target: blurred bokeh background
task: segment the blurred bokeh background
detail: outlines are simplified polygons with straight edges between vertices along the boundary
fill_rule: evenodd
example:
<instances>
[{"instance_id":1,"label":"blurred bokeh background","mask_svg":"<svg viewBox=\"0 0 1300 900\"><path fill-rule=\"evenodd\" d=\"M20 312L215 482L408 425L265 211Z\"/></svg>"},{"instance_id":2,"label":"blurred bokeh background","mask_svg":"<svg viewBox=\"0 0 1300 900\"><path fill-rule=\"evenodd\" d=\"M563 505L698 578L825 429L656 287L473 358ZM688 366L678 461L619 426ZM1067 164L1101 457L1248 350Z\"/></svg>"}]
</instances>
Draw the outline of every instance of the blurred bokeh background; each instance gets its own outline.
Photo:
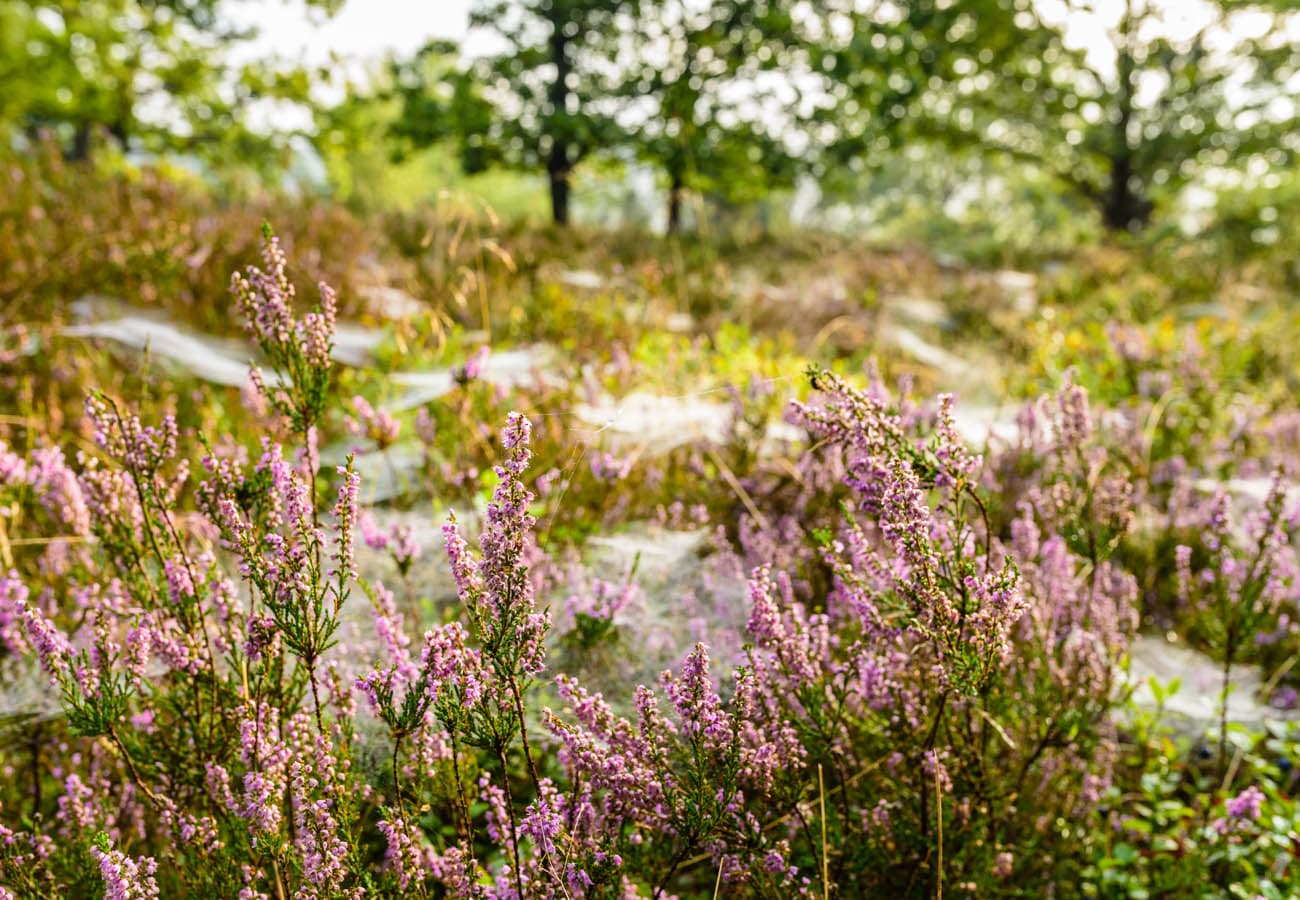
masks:
<instances>
[{"instance_id":1,"label":"blurred bokeh background","mask_svg":"<svg viewBox=\"0 0 1300 900\"><path fill-rule=\"evenodd\" d=\"M426 207L449 188L482 197L504 218L714 234L742 229L770 233L807 228L912 240L961 258L1056 253L1123 233L1219 241L1235 255L1283 250L1294 229L1300 19L1291 0L507 0L248 2L209 0L102 0L47 2L0 2L0 152L22 159L44 152L129 169L150 165L230 199L261 191L330 198L361 214Z\"/></svg>"}]
</instances>

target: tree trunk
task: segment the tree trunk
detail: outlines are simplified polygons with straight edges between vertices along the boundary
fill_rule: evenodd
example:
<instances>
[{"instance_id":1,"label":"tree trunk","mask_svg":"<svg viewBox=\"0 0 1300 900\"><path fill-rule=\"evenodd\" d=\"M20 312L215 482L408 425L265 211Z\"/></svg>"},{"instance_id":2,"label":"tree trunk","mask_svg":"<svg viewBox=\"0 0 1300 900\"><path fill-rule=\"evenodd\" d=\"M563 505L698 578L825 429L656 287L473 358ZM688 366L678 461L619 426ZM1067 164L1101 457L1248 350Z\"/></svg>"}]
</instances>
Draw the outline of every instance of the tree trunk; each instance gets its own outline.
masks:
<instances>
[{"instance_id":1,"label":"tree trunk","mask_svg":"<svg viewBox=\"0 0 1300 900\"><path fill-rule=\"evenodd\" d=\"M571 167L568 125L562 125L558 130L554 126L558 120L552 119L546 123L551 144L547 162L553 223L558 226L567 227L569 220L569 178ZM548 99L555 116L564 116L567 109L570 91L567 81L571 68L568 52L569 40L564 31L566 22L560 11L552 7L551 32L549 43L551 59L555 67L555 75L548 89Z\"/></svg>"},{"instance_id":2,"label":"tree trunk","mask_svg":"<svg viewBox=\"0 0 1300 900\"><path fill-rule=\"evenodd\" d=\"M1122 231L1135 232L1140 230L1149 222L1154 205L1134 188L1131 162L1126 156L1111 160L1110 183L1102 199L1102 216L1106 228L1113 232Z\"/></svg>"},{"instance_id":3,"label":"tree trunk","mask_svg":"<svg viewBox=\"0 0 1300 900\"><path fill-rule=\"evenodd\" d=\"M555 157L553 153L553 164L548 169L552 215L554 224L561 226L567 226L569 222L569 201L570 187L567 166L554 166Z\"/></svg>"},{"instance_id":4,"label":"tree trunk","mask_svg":"<svg viewBox=\"0 0 1300 900\"><path fill-rule=\"evenodd\" d=\"M684 187L682 176L674 171L671 176L668 210L667 233L672 236L680 232L682 201Z\"/></svg>"},{"instance_id":5,"label":"tree trunk","mask_svg":"<svg viewBox=\"0 0 1300 900\"><path fill-rule=\"evenodd\" d=\"M1125 9L1119 23L1118 57L1116 62L1119 82L1116 100L1118 112L1113 133L1113 148L1111 152L1108 190L1100 197L1104 224L1109 231L1138 231L1148 223L1152 212L1152 204L1136 187L1132 162L1136 143L1142 137L1130 133L1134 115L1134 103L1137 90L1136 29L1132 0L1126 0Z\"/></svg>"},{"instance_id":6,"label":"tree trunk","mask_svg":"<svg viewBox=\"0 0 1300 900\"><path fill-rule=\"evenodd\" d=\"M120 118L108 127L108 132L117 142L120 148L124 153L128 148L130 131L125 118Z\"/></svg>"},{"instance_id":7,"label":"tree trunk","mask_svg":"<svg viewBox=\"0 0 1300 900\"><path fill-rule=\"evenodd\" d=\"M90 123L82 122L76 126L72 144L65 155L65 159L72 162L79 162L84 161L89 157L91 145L92 129Z\"/></svg>"}]
</instances>

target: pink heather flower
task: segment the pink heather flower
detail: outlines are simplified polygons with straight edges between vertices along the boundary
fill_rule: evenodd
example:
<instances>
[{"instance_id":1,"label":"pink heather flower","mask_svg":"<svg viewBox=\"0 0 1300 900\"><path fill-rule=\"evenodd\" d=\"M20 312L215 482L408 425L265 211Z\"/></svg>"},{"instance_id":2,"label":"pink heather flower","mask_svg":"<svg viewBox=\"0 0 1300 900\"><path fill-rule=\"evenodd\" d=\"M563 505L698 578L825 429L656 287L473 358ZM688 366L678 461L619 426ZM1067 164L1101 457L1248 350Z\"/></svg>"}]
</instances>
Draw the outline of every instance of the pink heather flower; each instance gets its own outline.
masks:
<instances>
[{"instance_id":1,"label":"pink heather flower","mask_svg":"<svg viewBox=\"0 0 1300 900\"><path fill-rule=\"evenodd\" d=\"M947 767L942 760L943 753L935 750L927 750L922 757L922 771L931 784L936 784L944 792L952 791L952 782Z\"/></svg>"},{"instance_id":2,"label":"pink heather flower","mask_svg":"<svg viewBox=\"0 0 1300 900\"><path fill-rule=\"evenodd\" d=\"M664 771L661 762L669 753L670 726L659 711L653 692L643 686L638 686L635 702L639 720L637 726L617 716L600 694L592 694L562 673L556 680L557 691L570 707L577 724L570 724L549 713L545 716L547 727L562 745L566 766L594 789L604 791L603 805L610 820L631 819L662 824L671 812L666 801L675 788L676 780L672 771Z\"/></svg>"},{"instance_id":3,"label":"pink heather flower","mask_svg":"<svg viewBox=\"0 0 1300 900\"><path fill-rule=\"evenodd\" d=\"M421 738L427 745L420 750L431 759L442 756L441 736L430 730L435 722L425 714L434 715L454 731L462 727L467 716L488 694L493 678L492 673L485 668L481 651L467 646L468 633L458 621L433 627L425 633L419 668L415 666L406 648L408 642L395 612L376 608L376 625L393 661L359 676L354 683L354 688L366 698L372 710L391 727L410 728L424 720L422 726L428 733ZM392 599L381 591L377 599L379 605Z\"/></svg>"},{"instance_id":4,"label":"pink heather flower","mask_svg":"<svg viewBox=\"0 0 1300 900\"><path fill-rule=\"evenodd\" d=\"M107 454L140 477L151 477L168 460L176 456L178 429L174 416L165 416L159 426L144 426L137 416L119 411L102 395L92 394L86 397L85 409L88 419L92 423L94 442Z\"/></svg>"},{"instance_id":5,"label":"pink heather flower","mask_svg":"<svg viewBox=\"0 0 1300 900\"><path fill-rule=\"evenodd\" d=\"M395 524L391 532L388 548L400 571L405 572L413 561L419 557L422 552L422 547L416 539L412 527L407 524Z\"/></svg>"},{"instance_id":6,"label":"pink heather flower","mask_svg":"<svg viewBox=\"0 0 1300 900\"><path fill-rule=\"evenodd\" d=\"M390 663L398 668L404 681L409 682L415 679L417 671L409 652L410 638L405 629L403 619L392 593L381 583L376 582L373 586L372 597L372 618L377 635Z\"/></svg>"},{"instance_id":7,"label":"pink heather flower","mask_svg":"<svg viewBox=\"0 0 1300 900\"><path fill-rule=\"evenodd\" d=\"M363 540L367 546L378 551L388 551L399 571L404 574L409 570L411 563L421 555L423 549L415 536L414 529L407 523L393 523L386 532L381 529L369 512L361 514L359 522Z\"/></svg>"},{"instance_id":8,"label":"pink heather flower","mask_svg":"<svg viewBox=\"0 0 1300 900\"><path fill-rule=\"evenodd\" d=\"M308 898L331 898L343 894L343 884L348 876L348 845L340 834L340 827L333 814L333 801L326 798L312 799L321 785L320 778L328 775L306 761L295 761L291 767L291 803L295 819L297 846L301 859L305 884L298 896L304 900ZM331 759L325 759L327 765L335 762Z\"/></svg>"},{"instance_id":9,"label":"pink heather flower","mask_svg":"<svg viewBox=\"0 0 1300 900\"><path fill-rule=\"evenodd\" d=\"M561 836L565 828L563 813L564 800L550 779L543 779L540 785L542 794L530 804L520 824L520 832L532 841L542 856L550 857L556 854L558 850L557 841Z\"/></svg>"},{"instance_id":10,"label":"pink heather flower","mask_svg":"<svg viewBox=\"0 0 1300 900\"><path fill-rule=\"evenodd\" d=\"M534 520L528 510L535 497L520 480L531 458L529 419L518 413L510 413L501 436L502 445L510 452L505 464L495 467L499 482L487 507L485 527L480 537L481 560L475 560L453 517L443 528L446 548L461 602L469 612L484 647L494 648L493 665L517 669L528 675L538 675L545 667L544 637L550 625L549 611L535 612L535 587L526 563Z\"/></svg>"},{"instance_id":11,"label":"pink heather flower","mask_svg":"<svg viewBox=\"0 0 1300 900\"><path fill-rule=\"evenodd\" d=\"M453 370L453 377L456 382L463 385L483 377L490 354L490 347L482 345L466 359L464 365Z\"/></svg>"},{"instance_id":12,"label":"pink heather flower","mask_svg":"<svg viewBox=\"0 0 1300 900\"><path fill-rule=\"evenodd\" d=\"M1236 797L1227 800L1225 806L1228 817L1232 819L1251 821L1257 820L1262 812L1265 796L1257 786L1252 785Z\"/></svg>"},{"instance_id":13,"label":"pink heather flower","mask_svg":"<svg viewBox=\"0 0 1300 900\"><path fill-rule=\"evenodd\" d=\"M334 510L334 515L337 521L336 545L334 555L336 567L331 574L345 581L355 579L357 575L354 556L354 529L357 523L358 509L358 499L361 477L352 467L352 461L349 457L348 465L337 467L337 473L344 478L338 489L338 497Z\"/></svg>"},{"instance_id":14,"label":"pink heather flower","mask_svg":"<svg viewBox=\"0 0 1300 900\"><path fill-rule=\"evenodd\" d=\"M322 281L317 286L320 298L319 310L305 315L301 328L305 353L308 362L318 368L329 368L336 321L337 298L333 289Z\"/></svg>"},{"instance_id":15,"label":"pink heather flower","mask_svg":"<svg viewBox=\"0 0 1300 900\"><path fill-rule=\"evenodd\" d=\"M280 634L273 618L267 615L255 615L248 618L245 624L246 637L242 649L252 663L267 658L272 658L278 655L280 647Z\"/></svg>"},{"instance_id":16,"label":"pink heather flower","mask_svg":"<svg viewBox=\"0 0 1300 900\"><path fill-rule=\"evenodd\" d=\"M389 534L381 529L372 514L368 511L362 511L359 516L358 522L363 542L372 549L379 551L387 549L389 538Z\"/></svg>"},{"instance_id":17,"label":"pink heather flower","mask_svg":"<svg viewBox=\"0 0 1300 900\"><path fill-rule=\"evenodd\" d=\"M115 521L128 523L134 527L141 525L144 516L136 490L128 473L120 468L105 466L100 459L81 452L78 456L78 461L82 468L79 481L82 492L93 519L104 522Z\"/></svg>"},{"instance_id":18,"label":"pink heather flower","mask_svg":"<svg viewBox=\"0 0 1300 900\"><path fill-rule=\"evenodd\" d=\"M347 417L345 423L350 433L372 440L381 451L396 442L400 433L400 424L388 411L375 408L361 396L353 396L352 403L357 417Z\"/></svg>"},{"instance_id":19,"label":"pink heather flower","mask_svg":"<svg viewBox=\"0 0 1300 900\"><path fill-rule=\"evenodd\" d=\"M90 514L77 476L66 464L62 450L57 447L35 449L32 453L29 465L26 470L26 480L31 484L47 512L65 524L73 534L83 535L89 533L91 525Z\"/></svg>"},{"instance_id":20,"label":"pink heather flower","mask_svg":"<svg viewBox=\"0 0 1300 900\"><path fill-rule=\"evenodd\" d=\"M930 449L939 464L939 469L936 480L940 487L951 486L959 482L969 482L981 463L980 457L972 453L957 430L953 418L953 398L951 394L942 394L939 398L939 408L936 418L935 432L930 442Z\"/></svg>"},{"instance_id":21,"label":"pink heather flower","mask_svg":"<svg viewBox=\"0 0 1300 900\"><path fill-rule=\"evenodd\" d=\"M377 822L377 828L386 840L385 864L396 874L399 890L409 891L413 882L421 882L432 871L435 853L432 847L428 845L419 826L395 817Z\"/></svg>"},{"instance_id":22,"label":"pink heather flower","mask_svg":"<svg viewBox=\"0 0 1300 900\"><path fill-rule=\"evenodd\" d=\"M54 850L54 840L46 835L29 832L16 832L0 823L0 853L5 862L16 867L35 866L48 859ZM16 899L16 895L10 895Z\"/></svg>"},{"instance_id":23,"label":"pink heather flower","mask_svg":"<svg viewBox=\"0 0 1300 900\"><path fill-rule=\"evenodd\" d=\"M164 562L164 573L168 586L168 596L171 603L175 606L185 605L193 602L197 594L196 586L191 575L191 568L184 560L176 559L169 559Z\"/></svg>"},{"instance_id":24,"label":"pink heather flower","mask_svg":"<svg viewBox=\"0 0 1300 900\"><path fill-rule=\"evenodd\" d=\"M697 643L684 661L680 675L675 676L670 672L664 672L660 679L666 695L683 723L687 734L699 734L711 739L719 746L730 739L732 724L729 717L723 712L721 700L714 688L710 675L708 649L703 643Z\"/></svg>"},{"instance_id":25,"label":"pink heather flower","mask_svg":"<svg viewBox=\"0 0 1300 900\"><path fill-rule=\"evenodd\" d=\"M243 780L243 797L235 811L248 822L249 830L255 839L258 834L273 835L278 831L281 820L280 804L282 787L266 775L258 772L247 772Z\"/></svg>"},{"instance_id":26,"label":"pink heather flower","mask_svg":"<svg viewBox=\"0 0 1300 900\"><path fill-rule=\"evenodd\" d=\"M269 395L261 369L256 366L250 366L246 380L240 388L240 398L244 408L256 418L263 418L269 415L270 407L267 399Z\"/></svg>"},{"instance_id":27,"label":"pink heather flower","mask_svg":"<svg viewBox=\"0 0 1300 900\"><path fill-rule=\"evenodd\" d=\"M269 233L269 228L264 237L261 253L265 271L250 267L246 277L237 273L232 277L232 287L245 318L245 328L260 338L283 344L291 338L293 330L291 304L296 291L287 276L287 260L278 238Z\"/></svg>"},{"instance_id":28,"label":"pink heather flower","mask_svg":"<svg viewBox=\"0 0 1300 900\"><path fill-rule=\"evenodd\" d=\"M565 603L565 612L571 619L575 619L580 615L604 622L613 622L616 616L633 601L640 591L638 585L630 579L620 587L604 580L596 578L578 592L569 596Z\"/></svg>"},{"instance_id":29,"label":"pink heather flower","mask_svg":"<svg viewBox=\"0 0 1300 900\"><path fill-rule=\"evenodd\" d=\"M1093 424L1086 389L1072 383L1067 383L1058 396L1057 441L1058 447L1071 450L1080 448L1088 442L1092 435Z\"/></svg>"},{"instance_id":30,"label":"pink heather flower","mask_svg":"<svg viewBox=\"0 0 1300 900\"><path fill-rule=\"evenodd\" d=\"M0 643L9 653L20 656L30 648L26 639L27 624L24 611L29 595L28 589L16 571L11 570L8 574L0 577Z\"/></svg>"},{"instance_id":31,"label":"pink heather flower","mask_svg":"<svg viewBox=\"0 0 1300 900\"><path fill-rule=\"evenodd\" d=\"M489 775L485 773L479 777L480 799L487 805L486 822L486 830L489 837L502 846L504 850L513 855L517 850L512 839L511 818L504 791L501 787L492 783Z\"/></svg>"},{"instance_id":32,"label":"pink heather flower","mask_svg":"<svg viewBox=\"0 0 1300 900\"><path fill-rule=\"evenodd\" d=\"M105 884L104 900L154 900L159 897L159 890L154 876L157 870L157 862L151 857L130 858L118 850L105 851L93 846L90 851L97 861Z\"/></svg>"},{"instance_id":33,"label":"pink heather flower","mask_svg":"<svg viewBox=\"0 0 1300 900\"><path fill-rule=\"evenodd\" d=\"M1300 706L1300 693L1293 687L1288 685L1278 688L1269 701L1270 706L1275 709L1284 710L1293 710Z\"/></svg>"},{"instance_id":34,"label":"pink heather flower","mask_svg":"<svg viewBox=\"0 0 1300 900\"><path fill-rule=\"evenodd\" d=\"M265 873L244 863L241 867L243 880L245 885L237 895L236 900L271 900L270 895L251 887L254 881L265 877Z\"/></svg>"},{"instance_id":35,"label":"pink heather flower","mask_svg":"<svg viewBox=\"0 0 1300 900\"><path fill-rule=\"evenodd\" d=\"M290 418L296 431L310 431L324 414L330 376L337 301L334 291L322 282L319 286L320 301L316 309L296 321L293 315L294 289L286 274L287 263L278 241L266 226L262 252L264 268L250 267L243 273L235 273L231 280L231 289L244 320L246 330L252 335L280 376L276 385L269 385L256 376L255 386L272 406Z\"/></svg>"},{"instance_id":36,"label":"pink heather flower","mask_svg":"<svg viewBox=\"0 0 1300 900\"><path fill-rule=\"evenodd\" d=\"M12 451L4 441L0 441L0 484L18 484L26 482L26 462L22 456Z\"/></svg>"},{"instance_id":37,"label":"pink heather flower","mask_svg":"<svg viewBox=\"0 0 1300 900\"><path fill-rule=\"evenodd\" d=\"M437 435L437 425L436 420L430 412L427 407L422 407L417 411L414 425L416 434L420 441L427 447L431 447L435 444Z\"/></svg>"},{"instance_id":38,"label":"pink heather flower","mask_svg":"<svg viewBox=\"0 0 1300 900\"><path fill-rule=\"evenodd\" d=\"M453 577L456 583L458 591L462 596L473 596L484 589L470 547L461 534L453 512L449 521L442 526L445 546Z\"/></svg>"},{"instance_id":39,"label":"pink heather flower","mask_svg":"<svg viewBox=\"0 0 1300 900\"><path fill-rule=\"evenodd\" d=\"M262 249L263 270L251 266L244 274L236 273L232 278L232 290L245 320L245 328L262 343L283 347L297 341L306 360L318 369L328 367L335 325L337 301L333 290L323 283L318 284L321 300L319 311L307 314L301 322L294 322L292 312L295 290L287 275L287 259L276 236L270 235L268 230Z\"/></svg>"},{"instance_id":40,"label":"pink heather flower","mask_svg":"<svg viewBox=\"0 0 1300 900\"><path fill-rule=\"evenodd\" d=\"M489 895L487 888L481 883L479 866L471 851L466 847L454 846L439 856L435 856L431 862L431 870L434 877L447 888L448 895L456 900L486 900Z\"/></svg>"},{"instance_id":41,"label":"pink heather flower","mask_svg":"<svg viewBox=\"0 0 1300 900\"><path fill-rule=\"evenodd\" d=\"M459 622L451 622L425 631L421 662L422 669L427 675L427 689L434 700L438 700L444 691L451 687L455 692L455 699L464 710L476 706L486 693L491 676L484 668L481 652L468 646L469 635Z\"/></svg>"},{"instance_id":42,"label":"pink heather flower","mask_svg":"<svg viewBox=\"0 0 1300 900\"><path fill-rule=\"evenodd\" d=\"M96 801L95 790L78 774L70 773L63 780L64 793L58 798L59 819L84 831L98 827L105 812Z\"/></svg>"},{"instance_id":43,"label":"pink heather flower","mask_svg":"<svg viewBox=\"0 0 1300 900\"><path fill-rule=\"evenodd\" d=\"M599 481L609 484L615 483L624 479L631 473L635 459L631 456L620 458L608 453L602 453L591 456L590 465L592 473Z\"/></svg>"},{"instance_id":44,"label":"pink heather flower","mask_svg":"<svg viewBox=\"0 0 1300 900\"><path fill-rule=\"evenodd\" d=\"M15 602L18 615L25 627L28 640L37 653L41 666L50 676L52 681L68 673L70 666L71 649L67 637L40 611L32 607L24 595Z\"/></svg>"}]
</instances>

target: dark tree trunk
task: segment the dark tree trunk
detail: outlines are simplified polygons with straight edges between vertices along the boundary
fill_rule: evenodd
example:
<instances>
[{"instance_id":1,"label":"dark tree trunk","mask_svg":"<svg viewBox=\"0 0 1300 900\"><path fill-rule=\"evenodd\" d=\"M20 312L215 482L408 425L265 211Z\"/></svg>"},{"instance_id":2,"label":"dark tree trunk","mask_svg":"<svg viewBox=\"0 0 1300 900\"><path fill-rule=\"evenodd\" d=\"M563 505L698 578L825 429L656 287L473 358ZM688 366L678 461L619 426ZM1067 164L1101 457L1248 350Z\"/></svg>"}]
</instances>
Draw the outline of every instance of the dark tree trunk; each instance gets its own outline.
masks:
<instances>
[{"instance_id":1,"label":"dark tree trunk","mask_svg":"<svg viewBox=\"0 0 1300 900\"><path fill-rule=\"evenodd\" d=\"M547 162L553 222L560 226L567 226L569 221L569 198L570 190L569 177L572 164L570 157L569 135L565 133L567 126L556 129L553 124L559 119L554 119L547 125L551 144ZM566 113L570 91L567 82L571 67L568 51L569 41L564 30L565 22L562 16L551 20L552 29L549 42L551 58L555 66L555 76L548 88L548 98L554 117L562 117Z\"/></svg>"},{"instance_id":2,"label":"dark tree trunk","mask_svg":"<svg viewBox=\"0 0 1300 900\"><path fill-rule=\"evenodd\" d=\"M89 123L82 122L78 124L75 130L72 144L65 156L68 161L77 162L86 160L89 156L91 144L92 128Z\"/></svg>"},{"instance_id":3,"label":"dark tree trunk","mask_svg":"<svg viewBox=\"0 0 1300 900\"><path fill-rule=\"evenodd\" d=\"M120 119L112 123L108 128L108 132L117 142L120 149L124 152L128 149L130 130L125 119Z\"/></svg>"},{"instance_id":4,"label":"dark tree trunk","mask_svg":"<svg viewBox=\"0 0 1300 900\"><path fill-rule=\"evenodd\" d=\"M1118 115L1115 120L1114 141L1110 159L1109 186L1100 198L1103 221L1109 231L1136 232L1147 224L1152 212L1152 203L1141 193L1132 164L1135 145L1142 137L1130 133L1134 115L1134 99L1137 91L1136 76L1137 64L1133 41L1135 36L1132 6L1130 1L1119 23L1120 37L1117 62L1119 82L1116 99Z\"/></svg>"},{"instance_id":5,"label":"dark tree trunk","mask_svg":"<svg viewBox=\"0 0 1300 900\"><path fill-rule=\"evenodd\" d=\"M1113 232L1122 231L1135 232L1140 230L1149 222L1154 205L1136 189L1130 159L1123 157L1111 160L1110 184L1102 198L1102 210L1103 221L1107 229Z\"/></svg>"},{"instance_id":6,"label":"dark tree trunk","mask_svg":"<svg viewBox=\"0 0 1300 900\"><path fill-rule=\"evenodd\" d=\"M671 176L668 210L667 233L673 235L679 233L681 221L682 201L684 187L682 176L674 171Z\"/></svg>"},{"instance_id":7,"label":"dark tree trunk","mask_svg":"<svg viewBox=\"0 0 1300 900\"><path fill-rule=\"evenodd\" d=\"M563 156L563 151L553 151L550 164L548 168L552 214L554 225L567 226L569 222L569 201L570 189L567 162Z\"/></svg>"}]
</instances>

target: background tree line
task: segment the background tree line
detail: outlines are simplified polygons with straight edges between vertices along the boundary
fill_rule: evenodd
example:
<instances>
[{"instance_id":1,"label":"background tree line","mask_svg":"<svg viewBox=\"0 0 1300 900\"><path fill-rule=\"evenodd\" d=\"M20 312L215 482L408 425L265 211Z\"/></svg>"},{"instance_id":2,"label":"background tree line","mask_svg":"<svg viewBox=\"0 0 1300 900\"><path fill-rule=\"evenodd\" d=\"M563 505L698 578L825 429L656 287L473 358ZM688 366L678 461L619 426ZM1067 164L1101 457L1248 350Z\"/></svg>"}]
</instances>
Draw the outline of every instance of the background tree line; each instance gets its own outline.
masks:
<instances>
[{"instance_id":1,"label":"background tree line","mask_svg":"<svg viewBox=\"0 0 1300 900\"><path fill-rule=\"evenodd\" d=\"M492 36L493 52L468 58L451 42L435 41L326 103L313 89L332 74L268 62L233 65L230 50L251 35L227 24L217 0L105 0L42 2L0 1L0 123L12 143L54 133L69 157L84 157L97 143L135 152L188 154L208 162L237 160L265 173L286 166L293 129L257 127L248 115L258 99L287 101L314 109L312 122L296 130L328 159L370 153L391 160L438 146L462 173L511 170L545 173L553 222L569 223L575 172L638 160L660 173L669 231L682 227L684 198L706 194L722 203L745 204L811 176L833 197L869 174L897 168L901 153L919 148L953 161L974 158L1048 178L1069 201L1092 208L1108 231L1139 231L1185 187L1210 172L1286 172L1300 147L1295 98L1300 90L1300 30L1293 0L1196 0L1194 27L1187 27L1189 4L1159 0L474 0L470 26ZM1069 21L1083 14L1107 26L1085 44L1070 38ZM338 0L315 0L312 5L328 16Z\"/></svg>"}]
</instances>

